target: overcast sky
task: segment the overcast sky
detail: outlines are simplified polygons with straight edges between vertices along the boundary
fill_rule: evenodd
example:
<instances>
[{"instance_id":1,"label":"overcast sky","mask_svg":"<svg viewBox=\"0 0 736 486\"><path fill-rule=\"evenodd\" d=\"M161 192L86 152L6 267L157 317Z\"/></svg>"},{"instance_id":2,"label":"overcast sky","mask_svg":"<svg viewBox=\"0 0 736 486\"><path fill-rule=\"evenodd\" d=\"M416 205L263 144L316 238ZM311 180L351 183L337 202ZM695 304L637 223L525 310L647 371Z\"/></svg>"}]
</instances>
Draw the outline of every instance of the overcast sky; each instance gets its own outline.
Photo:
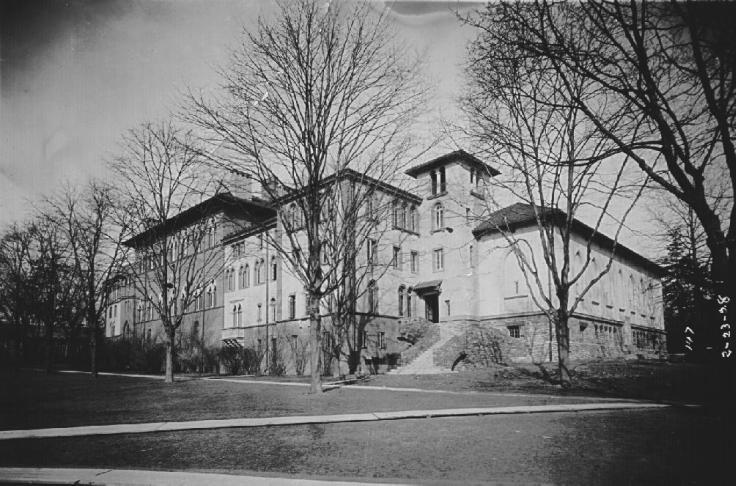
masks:
<instances>
[{"instance_id":1,"label":"overcast sky","mask_svg":"<svg viewBox=\"0 0 736 486\"><path fill-rule=\"evenodd\" d=\"M272 16L276 5L268 0L59 0L3 1L0 7L0 226L27 215L28 202L54 190L63 180L78 181L92 175L105 176L105 164L119 149L120 134L144 121L164 119L179 106L180 92L187 88L213 88L218 79L214 69L225 63L230 47L237 43L243 30L252 30L259 15ZM463 64L466 44L474 36L471 29L459 23L452 10L467 11L478 4L452 2L376 1L373 8L388 8L402 38L426 55L424 74L433 90L429 112L434 123L457 116L453 101L461 93ZM642 234L630 233L622 241L647 254L653 254ZM448 140L439 150L453 148Z\"/></svg>"}]
</instances>

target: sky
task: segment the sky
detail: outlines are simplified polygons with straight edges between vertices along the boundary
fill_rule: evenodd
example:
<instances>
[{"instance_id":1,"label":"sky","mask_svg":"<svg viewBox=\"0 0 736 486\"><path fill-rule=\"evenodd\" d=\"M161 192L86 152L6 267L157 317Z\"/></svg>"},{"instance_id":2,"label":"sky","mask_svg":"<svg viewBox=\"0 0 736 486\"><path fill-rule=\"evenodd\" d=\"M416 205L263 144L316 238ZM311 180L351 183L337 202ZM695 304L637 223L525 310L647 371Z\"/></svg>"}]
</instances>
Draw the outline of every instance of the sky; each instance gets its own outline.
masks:
<instances>
[{"instance_id":1,"label":"sky","mask_svg":"<svg viewBox=\"0 0 736 486\"><path fill-rule=\"evenodd\" d=\"M0 3L0 226L28 216L33 201L58 189L65 181L80 182L91 176L106 178L106 164L120 149L120 140L125 131L143 122L165 120L180 107L181 93L187 89L213 89L219 79L215 69L226 64L229 50L240 40L243 30L252 30L259 15L271 16L278 6L271 0L6 0ZM465 47L475 33L457 20L454 10L466 12L483 5L468 2L374 1L373 8L387 9L402 38L424 56L424 77L433 90L427 112L433 126L426 129L438 133L440 122L458 117L454 102L462 92ZM646 254L653 253L644 235L635 229L622 237L624 243ZM434 152L454 150L449 140L442 142Z\"/></svg>"}]
</instances>

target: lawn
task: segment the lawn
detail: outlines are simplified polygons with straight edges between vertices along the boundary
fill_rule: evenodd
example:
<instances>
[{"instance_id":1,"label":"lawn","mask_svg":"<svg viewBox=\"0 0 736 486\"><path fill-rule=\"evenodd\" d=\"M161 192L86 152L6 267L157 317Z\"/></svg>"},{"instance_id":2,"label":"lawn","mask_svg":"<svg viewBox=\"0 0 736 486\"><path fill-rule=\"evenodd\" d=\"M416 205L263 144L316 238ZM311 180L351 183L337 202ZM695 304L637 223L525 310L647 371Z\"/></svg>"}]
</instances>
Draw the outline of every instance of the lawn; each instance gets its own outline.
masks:
<instances>
[{"instance_id":1,"label":"lawn","mask_svg":"<svg viewBox=\"0 0 736 486\"><path fill-rule=\"evenodd\" d=\"M156 379L109 376L100 376L95 380L88 375L59 373L49 375L33 371L5 372L0 372L0 429L20 429L88 425L274 416L431 409L579 402L584 399L571 397L526 396L522 397L482 394L469 395L363 390L346 387L315 395L307 394L307 387L236 383L221 380L185 379L172 385Z\"/></svg>"},{"instance_id":2,"label":"lawn","mask_svg":"<svg viewBox=\"0 0 736 486\"><path fill-rule=\"evenodd\" d=\"M358 477L403 480L437 481L441 484L495 481L503 483L606 484L716 484L718 479L727 477L733 442L724 442L725 419L708 415L699 410L674 409L545 414L405 420L384 422L210 430L56 439L0 441L0 466L91 467L213 471L222 472L351 478Z\"/></svg>"},{"instance_id":3,"label":"lawn","mask_svg":"<svg viewBox=\"0 0 736 486\"><path fill-rule=\"evenodd\" d=\"M727 400L733 396L733 379L721 376L721 371L703 364L643 360L633 361L610 361L574 362L571 367L574 385L568 391L549 381L550 374L553 378L557 367L553 364L545 363L542 367L531 365L499 366L489 369L464 371L459 373L443 375L381 375L371 378L371 384L379 386L408 387L465 391L509 392L555 394L566 396L591 396L699 403Z\"/></svg>"}]
</instances>

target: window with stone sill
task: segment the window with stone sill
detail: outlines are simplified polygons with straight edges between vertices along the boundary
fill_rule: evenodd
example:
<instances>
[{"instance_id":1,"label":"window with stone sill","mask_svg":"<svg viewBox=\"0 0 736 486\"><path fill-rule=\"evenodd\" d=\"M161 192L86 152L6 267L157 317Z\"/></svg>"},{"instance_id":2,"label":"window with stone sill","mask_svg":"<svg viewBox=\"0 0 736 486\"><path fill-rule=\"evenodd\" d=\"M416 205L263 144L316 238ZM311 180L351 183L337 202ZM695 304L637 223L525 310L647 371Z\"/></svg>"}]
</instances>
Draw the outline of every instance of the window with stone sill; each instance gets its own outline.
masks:
<instances>
[{"instance_id":1,"label":"window with stone sill","mask_svg":"<svg viewBox=\"0 0 736 486\"><path fill-rule=\"evenodd\" d=\"M512 326L508 326L507 328L509 332L510 337L515 338L519 338L521 337L520 332L520 326L516 325Z\"/></svg>"}]
</instances>

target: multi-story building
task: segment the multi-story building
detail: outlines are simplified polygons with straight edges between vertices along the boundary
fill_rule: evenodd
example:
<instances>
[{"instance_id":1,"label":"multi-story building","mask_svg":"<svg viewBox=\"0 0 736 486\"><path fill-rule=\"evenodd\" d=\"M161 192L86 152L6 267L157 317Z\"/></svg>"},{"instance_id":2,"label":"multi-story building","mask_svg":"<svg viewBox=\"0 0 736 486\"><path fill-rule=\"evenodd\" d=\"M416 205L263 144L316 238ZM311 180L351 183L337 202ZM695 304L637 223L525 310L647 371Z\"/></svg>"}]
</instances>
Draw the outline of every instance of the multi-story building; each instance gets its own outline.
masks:
<instances>
[{"instance_id":1,"label":"multi-story building","mask_svg":"<svg viewBox=\"0 0 736 486\"><path fill-rule=\"evenodd\" d=\"M371 194L361 217L378 220L363 241L355 241L357 250L350 267L357 277L345 280L355 287L349 295L350 329L339 338L354 363L379 369L394 363L406 345L398 339L402 322L417 321L459 327L471 324L493 327L519 343L514 359L541 361L555 358L554 333L545 315L538 309L518 263L498 227L513 227L515 236L542 251L532 207L518 203L494 212L488 211L487 196L490 179L499 172L465 151L456 151L412 168L406 172L415 182L410 192L348 170L327 179L325 185L343 184L353 192L357 183ZM236 346L264 350L265 360L281 360L286 372L294 372L307 336L309 324L304 286L295 265L301 250L293 246L285 231L298 231L298 222L285 229L284 221L295 216L292 196L265 202L261 193L250 192L240 197L222 193L168 224L171 231L180 231L193 218L208 218L214 231L211 244L219 253L223 267L185 317L182 332L198 332L209 346ZM571 252L573 270L588 260L587 247L591 240L588 270L572 293L579 291L612 260L611 268L587 293L570 321L571 357L615 356L661 349L665 339L659 266L576 220ZM122 335L126 329L148 339L162 339L161 324L141 301L126 306L126 299L116 299L108 312L107 336ZM335 339L330 320L339 305L328 294L322 306L326 344ZM321 261L326 268L347 263L334 261L326 250ZM344 364L334 362L328 367L334 372L347 372ZM132 247L145 239L138 236L129 242ZM547 275L540 275L545 285L550 285Z\"/></svg>"}]
</instances>

